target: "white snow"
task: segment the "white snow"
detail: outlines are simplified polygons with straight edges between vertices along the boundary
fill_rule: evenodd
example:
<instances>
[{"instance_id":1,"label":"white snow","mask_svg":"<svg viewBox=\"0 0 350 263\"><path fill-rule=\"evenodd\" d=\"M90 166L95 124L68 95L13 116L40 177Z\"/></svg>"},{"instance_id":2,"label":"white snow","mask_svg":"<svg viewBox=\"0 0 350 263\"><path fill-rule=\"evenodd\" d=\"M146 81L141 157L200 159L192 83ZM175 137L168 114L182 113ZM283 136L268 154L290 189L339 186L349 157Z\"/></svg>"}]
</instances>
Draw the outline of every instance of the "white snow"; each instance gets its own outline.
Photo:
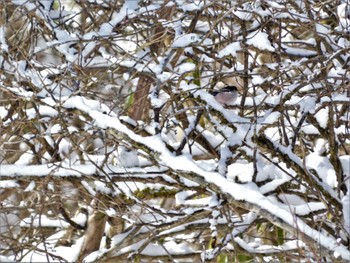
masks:
<instances>
[{"instance_id":1,"label":"white snow","mask_svg":"<svg viewBox=\"0 0 350 263\"><path fill-rule=\"evenodd\" d=\"M124 146L118 146L117 149L117 151L113 152L113 154L115 157L117 166L120 167L128 168L131 167L135 167L139 166L139 161L137 153L135 150L130 150L128 149Z\"/></svg>"},{"instance_id":2,"label":"white snow","mask_svg":"<svg viewBox=\"0 0 350 263\"><path fill-rule=\"evenodd\" d=\"M316 153L312 153L307 156L306 157L306 163L308 168L310 169L314 169L320 177L322 181L327 183L330 187L334 188L338 185L335 171L328 158L320 156Z\"/></svg>"},{"instance_id":3,"label":"white snow","mask_svg":"<svg viewBox=\"0 0 350 263\"><path fill-rule=\"evenodd\" d=\"M200 1L196 1L195 3L192 3L181 5L181 9L186 12L189 12L199 10L203 7L204 3Z\"/></svg>"},{"instance_id":4,"label":"white snow","mask_svg":"<svg viewBox=\"0 0 350 263\"><path fill-rule=\"evenodd\" d=\"M252 181L253 169L253 164L251 163L238 163L238 162L228 166L227 178L231 180L231 181L235 181L235 179L238 179L238 181L243 182L250 182Z\"/></svg>"},{"instance_id":5,"label":"white snow","mask_svg":"<svg viewBox=\"0 0 350 263\"><path fill-rule=\"evenodd\" d=\"M31 181L29 185L28 185L24 191L25 192L31 192L35 187L36 186L35 181Z\"/></svg>"},{"instance_id":6,"label":"white snow","mask_svg":"<svg viewBox=\"0 0 350 263\"><path fill-rule=\"evenodd\" d=\"M187 34L181 35L177 38L173 42L171 47L174 48L183 48L194 44L199 43L200 39L199 35L194 33L189 33L191 34Z\"/></svg>"},{"instance_id":7,"label":"white snow","mask_svg":"<svg viewBox=\"0 0 350 263\"><path fill-rule=\"evenodd\" d=\"M268 36L266 33L259 31L258 32L254 32L250 33L247 37L247 43L248 45L252 45L259 49L274 52L275 50L275 49L271 44L271 43L268 38Z\"/></svg>"},{"instance_id":8,"label":"white snow","mask_svg":"<svg viewBox=\"0 0 350 263\"><path fill-rule=\"evenodd\" d=\"M0 182L0 186L2 189L7 188L11 188L20 187L20 186L16 180L1 180Z\"/></svg>"},{"instance_id":9,"label":"white snow","mask_svg":"<svg viewBox=\"0 0 350 263\"><path fill-rule=\"evenodd\" d=\"M327 128L328 117L328 113L329 109L328 108L324 108L320 110L314 115L320 126L325 129Z\"/></svg>"},{"instance_id":10,"label":"white snow","mask_svg":"<svg viewBox=\"0 0 350 263\"><path fill-rule=\"evenodd\" d=\"M217 56L218 58L222 58L226 56L230 55L234 57L238 56L237 55L237 51L241 50L241 46L239 42L234 42L230 44L226 46L226 47L219 51L218 55Z\"/></svg>"},{"instance_id":11,"label":"white snow","mask_svg":"<svg viewBox=\"0 0 350 263\"><path fill-rule=\"evenodd\" d=\"M349 236L350 234L350 216L349 218L350 212L350 191L348 191L346 195L342 198L341 202L342 202L343 211L344 229L347 233Z\"/></svg>"},{"instance_id":12,"label":"white snow","mask_svg":"<svg viewBox=\"0 0 350 263\"><path fill-rule=\"evenodd\" d=\"M189 72L195 70L196 66L194 63L188 62L184 62L186 63L183 63L175 68L175 70L178 74L182 75L187 72Z\"/></svg>"}]
</instances>

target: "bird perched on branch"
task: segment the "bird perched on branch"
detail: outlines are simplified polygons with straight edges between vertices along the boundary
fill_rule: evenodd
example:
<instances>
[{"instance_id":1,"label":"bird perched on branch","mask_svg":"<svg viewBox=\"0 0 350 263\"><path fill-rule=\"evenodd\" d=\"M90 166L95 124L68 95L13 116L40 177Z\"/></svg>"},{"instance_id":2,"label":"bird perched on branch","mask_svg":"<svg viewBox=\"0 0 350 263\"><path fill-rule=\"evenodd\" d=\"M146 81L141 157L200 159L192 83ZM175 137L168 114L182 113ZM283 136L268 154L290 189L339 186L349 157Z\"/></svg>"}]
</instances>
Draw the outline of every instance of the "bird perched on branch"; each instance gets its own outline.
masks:
<instances>
[{"instance_id":1,"label":"bird perched on branch","mask_svg":"<svg viewBox=\"0 0 350 263\"><path fill-rule=\"evenodd\" d=\"M219 103L223 105L230 105L236 101L238 95L238 91L236 87L234 86L227 86L219 90L215 90L210 92Z\"/></svg>"}]
</instances>

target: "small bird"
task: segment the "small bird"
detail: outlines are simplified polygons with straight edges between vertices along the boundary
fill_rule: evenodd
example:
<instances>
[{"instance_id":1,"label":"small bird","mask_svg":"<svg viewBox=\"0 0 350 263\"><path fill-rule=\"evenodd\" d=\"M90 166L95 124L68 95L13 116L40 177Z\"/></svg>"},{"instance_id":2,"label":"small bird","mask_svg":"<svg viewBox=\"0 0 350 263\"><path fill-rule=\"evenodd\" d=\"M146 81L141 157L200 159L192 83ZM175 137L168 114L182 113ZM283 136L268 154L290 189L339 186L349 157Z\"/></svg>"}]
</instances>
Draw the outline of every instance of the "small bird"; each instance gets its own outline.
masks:
<instances>
[{"instance_id":1,"label":"small bird","mask_svg":"<svg viewBox=\"0 0 350 263\"><path fill-rule=\"evenodd\" d=\"M238 91L236 87L234 86L227 86L219 90L215 90L210 92L219 103L223 105L229 105L236 101L236 100L238 96Z\"/></svg>"}]
</instances>

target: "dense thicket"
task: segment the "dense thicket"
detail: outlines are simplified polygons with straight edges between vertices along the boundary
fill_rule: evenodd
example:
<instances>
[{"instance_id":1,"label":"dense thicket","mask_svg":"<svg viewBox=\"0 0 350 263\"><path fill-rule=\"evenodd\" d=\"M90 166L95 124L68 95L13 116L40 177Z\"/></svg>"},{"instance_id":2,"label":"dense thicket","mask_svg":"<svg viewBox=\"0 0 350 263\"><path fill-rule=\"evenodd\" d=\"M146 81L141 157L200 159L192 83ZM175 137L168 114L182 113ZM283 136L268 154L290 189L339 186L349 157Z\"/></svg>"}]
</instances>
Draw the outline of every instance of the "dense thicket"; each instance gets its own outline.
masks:
<instances>
[{"instance_id":1,"label":"dense thicket","mask_svg":"<svg viewBox=\"0 0 350 263\"><path fill-rule=\"evenodd\" d=\"M161 1L72 1L66 0L16 1L0 1L0 169L1 260L62 262L81 261L102 262L133 261L211 261L215 262L274 261L325 261L350 260L349 244L350 236L350 163L349 118L350 102L349 79L350 44L349 40L350 8L348 1L279 0L243 1L171 0ZM241 95L233 105L220 105L208 91L219 89L224 85L236 85Z\"/></svg>"}]
</instances>

